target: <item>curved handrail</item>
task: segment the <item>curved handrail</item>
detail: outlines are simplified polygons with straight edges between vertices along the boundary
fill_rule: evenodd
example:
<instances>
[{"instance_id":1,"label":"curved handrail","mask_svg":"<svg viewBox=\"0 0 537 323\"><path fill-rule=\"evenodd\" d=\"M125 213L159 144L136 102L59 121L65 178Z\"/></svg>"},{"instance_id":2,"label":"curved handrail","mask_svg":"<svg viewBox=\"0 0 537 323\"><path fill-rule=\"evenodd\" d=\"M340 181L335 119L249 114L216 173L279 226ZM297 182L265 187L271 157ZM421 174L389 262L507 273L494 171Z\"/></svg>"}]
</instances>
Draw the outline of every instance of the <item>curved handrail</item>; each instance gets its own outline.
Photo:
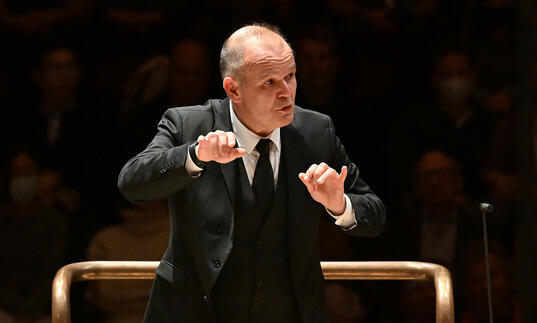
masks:
<instances>
[{"instance_id":1,"label":"curved handrail","mask_svg":"<svg viewBox=\"0 0 537 323\"><path fill-rule=\"evenodd\" d=\"M454 323L454 307L452 285L449 271L444 267L436 264L421 262L389 262L321 262L324 277L328 280L409 280L432 281L435 287L436 295L436 323ZM70 264L63 267L58 271L53 282L52 293L52 323L71 323L70 306L70 286L73 282L89 280L114 279L153 279L159 262L155 261L90 261Z\"/></svg>"}]
</instances>

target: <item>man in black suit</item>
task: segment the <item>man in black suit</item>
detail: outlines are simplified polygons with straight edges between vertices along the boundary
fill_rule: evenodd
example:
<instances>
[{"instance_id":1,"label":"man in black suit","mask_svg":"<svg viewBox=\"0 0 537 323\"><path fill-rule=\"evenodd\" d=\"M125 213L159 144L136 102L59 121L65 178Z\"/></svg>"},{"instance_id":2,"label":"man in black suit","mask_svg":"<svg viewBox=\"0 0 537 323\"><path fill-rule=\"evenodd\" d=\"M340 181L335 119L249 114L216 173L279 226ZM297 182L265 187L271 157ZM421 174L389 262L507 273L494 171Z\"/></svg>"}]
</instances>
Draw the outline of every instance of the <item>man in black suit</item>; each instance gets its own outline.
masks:
<instances>
[{"instance_id":1,"label":"man in black suit","mask_svg":"<svg viewBox=\"0 0 537 323\"><path fill-rule=\"evenodd\" d=\"M127 163L120 173L118 184L121 191L129 200L139 202L168 197L171 222L170 244L158 268L144 322L328 322L318 244L318 229L320 216L328 216L327 212L336 219L335 223L352 235L375 236L383 229L386 212L381 201L359 177L359 171L348 158L329 117L294 105L296 87L294 54L292 50L276 28L264 25L250 25L237 30L223 44L220 61L224 88L228 96L225 100L210 100L203 105L168 109L158 125L158 133L146 149Z\"/></svg>"}]
</instances>

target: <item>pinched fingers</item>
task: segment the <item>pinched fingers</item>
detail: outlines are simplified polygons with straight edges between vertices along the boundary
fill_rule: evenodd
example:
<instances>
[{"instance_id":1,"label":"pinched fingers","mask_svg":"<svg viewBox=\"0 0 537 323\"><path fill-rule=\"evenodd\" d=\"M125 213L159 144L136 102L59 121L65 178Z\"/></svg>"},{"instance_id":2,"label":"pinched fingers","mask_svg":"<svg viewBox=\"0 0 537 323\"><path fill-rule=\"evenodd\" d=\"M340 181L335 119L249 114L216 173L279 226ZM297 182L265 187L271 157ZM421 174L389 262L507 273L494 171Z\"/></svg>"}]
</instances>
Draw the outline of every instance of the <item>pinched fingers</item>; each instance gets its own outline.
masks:
<instances>
[{"instance_id":1,"label":"pinched fingers","mask_svg":"<svg viewBox=\"0 0 537 323\"><path fill-rule=\"evenodd\" d=\"M310 182L312 180L314 173L318 166L317 164L312 164L304 174L303 179L306 181Z\"/></svg>"},{"instance_id":2,"label":"pinched fingers","mask_svg":"<svg viewBox=\"0 0 537 323\"><path fill-rule=\"evenodd\" d=\"M333 170L325 163L323 162L319 164L319 165L315 170L311 179L315 183L320 183L319 178L320 180L321 176L330 170Z\"/></svg>"},{"instance_id":3,"label":"pinched fingers","mask_svg":"<svg viewBox=\"0 0 537 323\"><path fill-rule=\"evenodd\" d=\"M299 173L299 178L303 183L306 187L309 192L312 193L315 189L314 185L310 182L308 178L307 178L305 173Z\"/></svg>"},{"instance_id":4,"label":"pinched fingers","mask_svg":"<svg viewBox=\"0 0 537 323\"><path fill-rule=\"evenodd\" d=\"M338 179L339 181L344 183L345 180L347 176L347 172L348 172L347 166L342 166L340 174L339 173Z\"/></svg>"},{"instance_id":5,"label":"pinched fingers","mask_svg":"<svg viewBox=\"0 0 537 323\"><path fill-rule=\"evenodd\" d=\"M334 169L330 168L327 168L322 175L320 175L316 181L317 184L324 184L325 181L329 179L333 179L337 178L338 174Z\"/></svg>"},{"instance_id":6,"label":"pinched fingers","mask_svg":"<svg viewBox=\"0 0 537 323\"><path fill-rule=\"evenodd\" d=\"M234 133L232 132L226 132L227 137L227 141L228 147L233 148L235 146L236 142L236 138Z\"/></svg>"},{"instance_id":7,"label":"pinched fingers","mask_svg":"<svg viewBox=\"0 0 537 323\"><path fill-rule=\"evenodd\" d=\"M198 152L198 157L200 160L207 161L213 160L222 163L226 163L234 159L241 157L245 154L245 150L242 148L234 148L236 141L235 134L231 132L226 132L218 130L217 131L208 133L206 136L199 136L197 141L199 145Z\"/></svg>"},{"instance_id":8,"label":"pinched fingers","mask_svg":"<svg viewBox=\"0 0 537 323\"><path fill-rule=\"evenodd\" d=\"M218 130L215 133L217 137L217 147L218 153L220 157L227 157L229 154L230 148L228 145L228 137L226 133L222 131Z\"/></svg>"},{"instance_id":9,"label":"pinched fingers","mask_svg":"<svg viewBox=\"0 0 537 323\"><path fill-rule=\"evenodd\" d=\"M299 178L306 184L312 185L314 187L319 184L324 184L328 180L333 180L343 183L347 175L347 167L343 166L341 169L341 173L339 175L333 168L329 167L326 163L323 162L318 165L316 164L312 164L305 173L300 173Z\"/></svg>"},{"instance_id":10,"label":"pinched fingers","mask_svg":"<svg viewBox=\"0 0 537 323\"><path fill-rule=\"evenodd\" d=\"M347 167L343 166L341 170L341 173L339 174L332 168L328 168L317 180L317 184L322 184L326 181L331 179L337 181L339 184L339 182L343 183L346 177L347 173Z\"/></svg>"}]
</instances>

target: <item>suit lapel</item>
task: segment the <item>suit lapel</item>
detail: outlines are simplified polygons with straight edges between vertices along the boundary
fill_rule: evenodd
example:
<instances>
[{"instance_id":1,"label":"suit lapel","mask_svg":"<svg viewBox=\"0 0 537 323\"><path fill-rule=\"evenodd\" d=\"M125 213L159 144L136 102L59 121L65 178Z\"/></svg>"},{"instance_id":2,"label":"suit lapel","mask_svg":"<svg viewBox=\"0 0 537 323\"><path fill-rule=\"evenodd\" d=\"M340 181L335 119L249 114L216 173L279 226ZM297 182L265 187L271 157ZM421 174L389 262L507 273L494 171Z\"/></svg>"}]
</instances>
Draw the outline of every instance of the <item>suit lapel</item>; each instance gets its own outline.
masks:
<instances>
[{"instance_id":1,"label":"suit lapel","mask_svg":"<svg viewBox=\"0 0 537 323\"><path fill-rule=\"evenodd\" d=\"M241 161L241 159L236 159L231 162L224 164L220 164L221 169L225 180L228 193L232 206L235 200L236 194L236 188L239 184L239 179L236 175L237 163ZM232 131L229 107L230 99L226 98L220 105L214 108L215 121L213 131L220 130L225 132Z\"/></svg>"},{"instance_id":2,"label":"suit lapel","mask_svg":"<svg viewBox=\"0 0 537 323\"><path fill-rule=\"evenodd\" d=\"M304 210L306 203L306 198L310 197L306 188L297 176L301 172L305 172L311 164L311 160L305 139L292 124L285 127L281 128L282 151L281 160L285 163L285 167L287 186L287 206L289 225L289 237L292 241L293 233L304 224L303 216L308 216Z\"/></svg>"},{"instance_id":3,"label":"suit lapel","mask_svg":"<svg viewBox=\"0 0 537 323\"><path fill-rule=\"evenodd\" d=\"M281 156L282 160L285 164L286 180L288 185L287 190L287 199L288 203L287 208L289 212L289 221L290 239L292 236L292 232L303 225L303 217L308 215L303 210L306 204L305 201L309 196L307 190L298 177L299 172L305 172L312 163L307 146L306 141L293 124L281 128L282 151ZM236 195L236 188L240 185L239 178L236 174L237 166L241 159L236 159L229 163L220 165L232 205L235 201ZM230 101L227 97L220 105L214 107L215 120L213 130L232 131L229 107Z\"/></svg>"}]
</instances>

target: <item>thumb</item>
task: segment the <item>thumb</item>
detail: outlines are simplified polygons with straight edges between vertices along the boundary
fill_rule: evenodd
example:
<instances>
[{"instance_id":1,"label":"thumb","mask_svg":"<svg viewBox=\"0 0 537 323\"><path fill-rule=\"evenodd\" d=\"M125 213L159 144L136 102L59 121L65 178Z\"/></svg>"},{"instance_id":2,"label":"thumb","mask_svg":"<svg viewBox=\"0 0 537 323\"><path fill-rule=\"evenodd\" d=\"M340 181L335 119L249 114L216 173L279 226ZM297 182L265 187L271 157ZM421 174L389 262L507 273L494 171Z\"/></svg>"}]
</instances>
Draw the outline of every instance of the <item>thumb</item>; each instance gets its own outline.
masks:
<instances>
[{"instance_id":1,"label":"thumb","mask_svg":"<svg viewBox=\"0 0 537 323\"><path fill-rule=\"evenodd\" d=\"M347 174L347 166L342 166L341 171L342 172L338 175L338 179L342 182L344 182L346 178Z\"/></svg>"},{"instance_id":2,"label":"thumb","mask_svg":"<svg viewBox=\"0 0 537 323\"><path fill-rule=\"evenodd\" d=\"M236 148L232 149L232 155L234 159L239 158L246 154L246 150L243 148Z\"/></svg>"}]
</instances>

